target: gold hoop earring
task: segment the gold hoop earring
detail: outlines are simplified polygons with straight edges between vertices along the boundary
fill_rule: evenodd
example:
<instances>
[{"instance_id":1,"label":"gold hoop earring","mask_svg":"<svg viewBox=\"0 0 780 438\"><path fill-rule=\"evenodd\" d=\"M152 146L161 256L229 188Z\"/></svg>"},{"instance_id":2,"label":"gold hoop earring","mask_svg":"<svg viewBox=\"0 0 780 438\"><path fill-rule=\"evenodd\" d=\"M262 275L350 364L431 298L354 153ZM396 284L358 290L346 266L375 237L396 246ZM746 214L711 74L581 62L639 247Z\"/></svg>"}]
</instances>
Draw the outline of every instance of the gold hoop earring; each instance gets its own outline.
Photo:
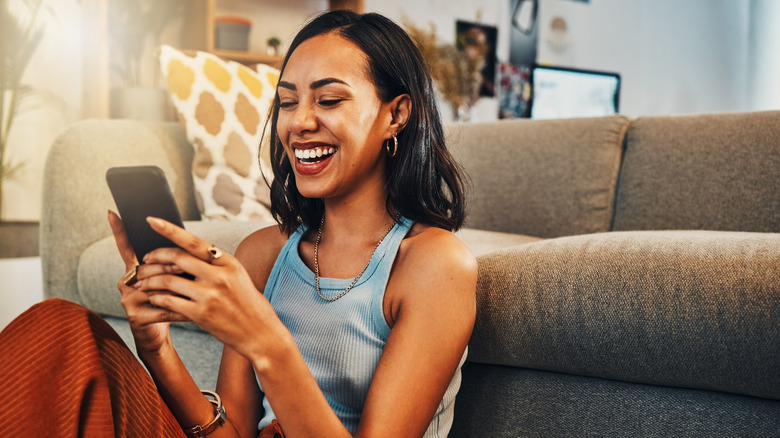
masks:
<instances>
[{"instance_id":1,"label":"gold hoop earring","mask_svg":"<svg viewBox=\"0 0 780 438\"><path fill-rule=\"evenodd\" d=\"M390 140L389 138L385 144L385 146L386 150L389 157L391 158L395 157L396 154L398 149L398 142L395 132L392 136L392 150L390 144Z\"/></svg>"}]
</instances>

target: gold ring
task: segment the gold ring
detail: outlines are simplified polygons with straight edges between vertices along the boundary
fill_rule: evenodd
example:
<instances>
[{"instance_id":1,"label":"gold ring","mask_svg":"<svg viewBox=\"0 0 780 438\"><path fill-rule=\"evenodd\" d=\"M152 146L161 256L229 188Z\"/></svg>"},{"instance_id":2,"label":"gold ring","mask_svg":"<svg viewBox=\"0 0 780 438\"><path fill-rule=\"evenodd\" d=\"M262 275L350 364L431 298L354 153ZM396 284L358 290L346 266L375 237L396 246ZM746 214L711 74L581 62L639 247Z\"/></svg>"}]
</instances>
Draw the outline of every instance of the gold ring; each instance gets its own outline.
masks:
<instances>
[{"instance_id":1,"label":"gold ring","mask_svg":"<svg viewBox=\"0 0 780 438\"><path fill-rule=\"evenodd\" d=\"M221 257L223 252L214 246L212 246L207 249L208 254L208 258L207 262L210 264Z\"/></svg>"},{"instance_id":2,"label":"gold ring","mask_svg":"<svg viewBox=\"0 0 780 438\"><path fill-rule=\"evenodd\" d=\"M138 280L137 276L137 272L139 265L135 265L132 269L128 271L121 277L121 281L127 286L131 286L137 282Z\"/></svg>"}]
</instances>

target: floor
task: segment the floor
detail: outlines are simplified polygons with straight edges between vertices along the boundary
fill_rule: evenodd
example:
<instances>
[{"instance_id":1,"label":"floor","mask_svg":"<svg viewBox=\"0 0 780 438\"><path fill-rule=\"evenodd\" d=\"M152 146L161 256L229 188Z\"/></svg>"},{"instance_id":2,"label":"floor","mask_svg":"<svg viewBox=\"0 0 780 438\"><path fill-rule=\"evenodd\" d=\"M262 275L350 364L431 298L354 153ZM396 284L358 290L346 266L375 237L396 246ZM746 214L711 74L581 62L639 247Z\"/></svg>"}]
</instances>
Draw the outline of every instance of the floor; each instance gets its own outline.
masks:
<instances>
[{"instance_id":1,"label":"floor","mask_svg":"<svg viewBox=\"0 0 780 438\"><path fill-rule=\"evenodd\" d=\"M32 305L43 300L41 265L39 257L22 257L18 258L0 258L0 331L18 315L26 310Z\"/></svg>"}]
</instances>

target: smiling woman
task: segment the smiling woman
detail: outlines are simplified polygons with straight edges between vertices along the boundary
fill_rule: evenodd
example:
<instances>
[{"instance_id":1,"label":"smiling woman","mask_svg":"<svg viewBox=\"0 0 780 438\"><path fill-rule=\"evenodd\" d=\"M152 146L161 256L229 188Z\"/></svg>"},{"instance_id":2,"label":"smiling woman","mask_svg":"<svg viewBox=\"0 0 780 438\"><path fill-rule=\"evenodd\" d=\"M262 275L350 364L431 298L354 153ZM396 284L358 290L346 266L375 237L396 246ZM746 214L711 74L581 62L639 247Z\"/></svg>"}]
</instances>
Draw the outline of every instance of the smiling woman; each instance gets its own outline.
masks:
<instances>
[{"instance_id":1,"label":"smiling woman","mask_svg":"<svg viewBox=\"0 0 780 438\"><path fill-rule=\"evenodd\" d=\"M101 388L109 397L85 402L76 409L90 425L126 427L123 418L137 418L163 436L174 436L183 428L187 436L387 436L446 437L451 426L455 399L475 316L476 260L452 232L464 222L463 175L446 148L430 77L412 41L398 25L379 15L337 11L314 18L295 38L283 63L268 132L273 171L271 210L280 225L254 232L241 243L234 256L163 220L148 217L150 227L179 247L157 249L137 261L118 215L107 216L131 280L117 282L139 356L154 380L141 379L142 368L124 347L116 347L115 337L96 315L59 301L43 303L14 324L14 344L45 339L95 339L87 344L69 345L64 351L89 353L93 371L80 370L80 381L88 382L92 372L110 376ZM191 320L225 344L216 392L200 390L189 375L170 340L169 323ZM33 437L41 426L50 430L75 410L71 409L41 424L16 418L2 429ZM62 314L66 322L35 329L35 314ZM19 376L18 381L35 382L64 378L74 371L67 366L56 369L63 375ZM24 361L52 361L52 353L39 349L26 351ZM32 404L32 391L9 400L16 405ZM0 375L11 383L20 369L0 369ZM139 413L138 400L150 400L154 409ZM57 401L71 396L63 391Z\"/></svg>"}]
</instances>

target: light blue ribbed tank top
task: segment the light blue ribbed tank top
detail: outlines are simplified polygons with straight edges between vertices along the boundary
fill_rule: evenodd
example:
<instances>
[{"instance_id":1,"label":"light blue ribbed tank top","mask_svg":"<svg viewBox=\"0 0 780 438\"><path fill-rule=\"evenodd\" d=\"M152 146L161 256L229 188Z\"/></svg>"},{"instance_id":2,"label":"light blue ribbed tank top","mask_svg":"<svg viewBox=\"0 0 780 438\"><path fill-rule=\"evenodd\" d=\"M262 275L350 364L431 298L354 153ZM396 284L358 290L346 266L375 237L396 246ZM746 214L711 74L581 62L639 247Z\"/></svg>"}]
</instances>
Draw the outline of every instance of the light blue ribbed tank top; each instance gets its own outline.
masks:
<instances>
[{"instance_id":1,"label":"light blue ribbed tank top","mask_svg":"<svg viewBox=\"0 0 780 438\"><path fill-rule=\"evenodd\" d=\"M307 364L333 410L348 430L354 434L358 425L369 386L390 331L383 313L383 299L392 266L401 242L413 224L409 219L401 218L377 248L366 270L353 288L345 295L333 302L328 302L317 296L314 274L301 259L298 249L300 241L306 230L303 226L291 235L277 259L268 280L264 293L281 320L291 333ZM425 436L430 437L446 436L451 424L454 398L460 385L460 366ZM320 278L320 289L325 297L334 297L349 286L351 279ZM265 415L259 425L260 429L276 418L268 400L264 398Z\"/></svg>"}]
</instances>

